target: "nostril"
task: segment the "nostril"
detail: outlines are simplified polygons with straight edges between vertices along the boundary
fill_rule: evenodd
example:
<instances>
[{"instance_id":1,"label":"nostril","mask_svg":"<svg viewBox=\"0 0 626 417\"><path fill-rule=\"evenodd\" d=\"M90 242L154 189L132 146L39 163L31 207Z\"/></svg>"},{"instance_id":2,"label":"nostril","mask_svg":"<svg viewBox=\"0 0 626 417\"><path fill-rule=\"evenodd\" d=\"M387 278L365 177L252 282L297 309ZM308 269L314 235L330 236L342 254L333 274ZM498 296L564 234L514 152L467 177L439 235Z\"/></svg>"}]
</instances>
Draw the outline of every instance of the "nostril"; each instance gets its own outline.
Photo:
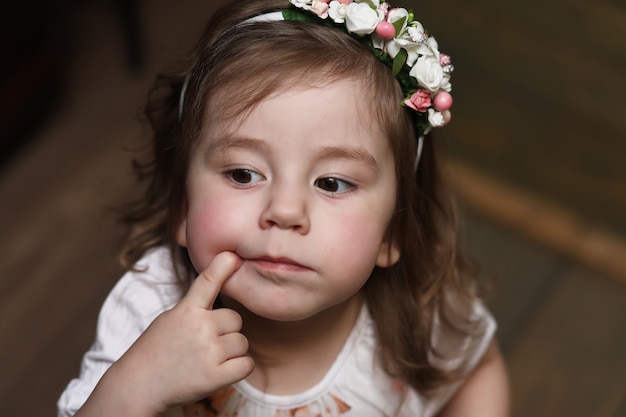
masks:
<instances>
[{"instance_id":1,"label":"nostril","mask_svg":"<svg viewBox=\"0 0 626 417\"><path fill-rule=\"evenodd\" d=\"M261 228L268 228L273 227L281 229L289 229L298 231L300 233L307 232L310 222L308 210L309 210L307 197L304 193L302 184L294 182L274 181L268 191L267 198L265 205L260 217Z\"/></svg>"}]
</instances>

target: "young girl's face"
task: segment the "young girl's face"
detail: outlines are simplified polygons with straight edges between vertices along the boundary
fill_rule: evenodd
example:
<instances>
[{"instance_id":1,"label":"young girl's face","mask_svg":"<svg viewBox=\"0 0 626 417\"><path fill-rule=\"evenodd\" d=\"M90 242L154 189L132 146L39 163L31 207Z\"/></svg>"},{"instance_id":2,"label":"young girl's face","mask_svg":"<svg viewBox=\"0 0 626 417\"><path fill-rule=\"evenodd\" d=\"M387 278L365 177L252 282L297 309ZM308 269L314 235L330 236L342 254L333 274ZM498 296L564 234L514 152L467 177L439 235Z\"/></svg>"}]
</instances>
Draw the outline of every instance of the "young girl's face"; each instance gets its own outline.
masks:
<instances>
[{"instance_id":1,"label":"young girl's face","mask_svg":"<svg viewBox=\"0 0 626 417\"><path fill-rule=\"evenodd\" d=\"M233 251L244 261L241 267L224 285L221 293L237 301L253 313L273 320L300 320L344 302L357 294L369 277L375 265L386 267L397 261L397 251L387 246L384 236L394 210L396 187L393 157L389 145L368 110L373 103L359 101L358 91L362 91L362 86L348 81L339 81L319 88L291 89L265 99L243 119L227 126L211 126L191 155L188 173L186 211L178 232L178 242L187 248L195 268L200 272L221 251Z\"/></svg>"}]
</instances>

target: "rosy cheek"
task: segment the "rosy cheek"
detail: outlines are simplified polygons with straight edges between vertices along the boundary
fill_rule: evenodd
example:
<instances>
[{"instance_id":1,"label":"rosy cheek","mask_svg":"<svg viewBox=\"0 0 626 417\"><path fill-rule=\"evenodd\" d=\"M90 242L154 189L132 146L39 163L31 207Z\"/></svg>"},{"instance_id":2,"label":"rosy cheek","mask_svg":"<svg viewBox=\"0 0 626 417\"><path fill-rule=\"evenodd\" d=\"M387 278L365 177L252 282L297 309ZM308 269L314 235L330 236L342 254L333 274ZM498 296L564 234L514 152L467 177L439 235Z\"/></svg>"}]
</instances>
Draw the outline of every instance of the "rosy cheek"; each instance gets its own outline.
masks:
<instances>
[{"instance_id":1,"label":"rosy cheek","mask_svg":"<svg viewBox=\"0 0 626 417\"><path fill-rule=\"evenodd\" d=\"M190 209L187 220L187 243L189 254L196 269L200 270L206 267L214 256L218 253L226 250L231 251L235 250L238 246L241 240L242 220L242 216L238 215L232 208L217 204L205 205L201 208L197 206Z\"/></svg>"},{"instance_id":2,"label":"rosy cheek","mask_svg":"<svg viewBox=\"0 0 626 417\"><path fill-rule=\"evenodd\" d=\"M369 218L361 218L353 216L346 216L341 218L338 225L344 236L341 238L354 242L368 242L372 240L372 230L368 227L363 227L364 224L371 224L372 220Z\"/></svg>"}]
</instances>

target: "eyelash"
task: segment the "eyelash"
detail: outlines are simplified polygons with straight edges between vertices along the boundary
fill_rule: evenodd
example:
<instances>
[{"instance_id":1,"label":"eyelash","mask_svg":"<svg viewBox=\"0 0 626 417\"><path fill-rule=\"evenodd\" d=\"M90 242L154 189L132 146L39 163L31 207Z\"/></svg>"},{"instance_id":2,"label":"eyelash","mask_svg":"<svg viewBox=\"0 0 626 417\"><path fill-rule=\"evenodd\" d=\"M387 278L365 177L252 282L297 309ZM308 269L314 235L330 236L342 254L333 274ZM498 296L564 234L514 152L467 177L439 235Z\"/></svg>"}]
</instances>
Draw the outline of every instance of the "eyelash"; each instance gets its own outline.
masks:
<instances>
[{"instance_id":1,"label":"eyelash","mask_svg":"<svg viewBox=\"0 0 626 417\"><path fill-rule=\"evenodd\" d=\"M251 187L258 182L265 180L264 176L251 169L243 168L234 168L226 170L222 173L227 179L236 185L243 188ZM315 180L314 185L320 189L323 192L330 195L339 195L347 193L353 190L357 186L353 183L346 180L331 176L326 176ZM243 179L241 177L237 178L237 177L243 175L247 178Z\"/></svg>"},{"instance_id":2,"label":"eyelash","mask_svg":"<svg viewBox=\"0 0 626 417\"><path fill-rule=\"evenodd\" d=\"M314 184L324 192L333 195L337 195L346 193L352 191L356 186L356 185L346 180L335 177L329 176L327 177L323 177L316 180ZM341 189L342 183L345 189L341 190L332 190L326 189L321 186L323 181L326 181L336 186Z\"/></svg>"},{"instance_id":3,"label":"eyelash","mask_svg":"<svg viewBox=\"0 0 626 417\"><path fill-rule=\"evenodd\" d=\"M236 185L243 188L252 186L256 183L260 181L265 180L264 176L251 169L243 168L235 168L224 171L222 174L230 181ZM241 178L237 179L236 176L242 174L251 179L247 180L242 180ZM256 176L256 182L254 179Z\"/></svg>"}]
</instances>

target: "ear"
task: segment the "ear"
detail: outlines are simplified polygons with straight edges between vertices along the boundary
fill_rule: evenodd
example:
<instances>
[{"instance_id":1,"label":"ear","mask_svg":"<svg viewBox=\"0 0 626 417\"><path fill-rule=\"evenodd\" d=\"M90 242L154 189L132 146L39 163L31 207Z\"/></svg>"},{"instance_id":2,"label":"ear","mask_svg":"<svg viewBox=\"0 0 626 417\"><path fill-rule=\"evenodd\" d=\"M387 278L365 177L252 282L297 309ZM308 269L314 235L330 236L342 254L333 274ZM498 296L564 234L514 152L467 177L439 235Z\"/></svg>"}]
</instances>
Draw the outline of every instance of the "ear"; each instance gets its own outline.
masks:
<instances>
[{"instance_id":1,"label":"ear","mask_svg":"<svg viewBox=\"0 0 626 417\"><path fill-rule=\"evenodd\" d=\"M176 241L179 245L183 247L187 247L187 243L186 230L187 222L186 215L180 222L176 232Z\"/></svg>"},{"instance_id":2,"label":"ear","mask_svg":"<svg viewBox=\"0 0 626 417\"><path fill-rule=\"evenodd\" d=\"M186 234L187 228L187 204L184 200L183 205L181 212L182 215L177 228L175 237L178 244L183 247L187 247L187 238Z\"/></svg>"},{"instance_id":3,"label":"ear","mask_svg":"<svg viewBox=\"0 0 626 417\"><path fill-rule=\"evenodd\" d=\"M387 268L392 266L396 264L400 258L400 251L395 243L383 242L380 246L376 261L376 266L383 268Z\"/></svg>"}]
</instances>

